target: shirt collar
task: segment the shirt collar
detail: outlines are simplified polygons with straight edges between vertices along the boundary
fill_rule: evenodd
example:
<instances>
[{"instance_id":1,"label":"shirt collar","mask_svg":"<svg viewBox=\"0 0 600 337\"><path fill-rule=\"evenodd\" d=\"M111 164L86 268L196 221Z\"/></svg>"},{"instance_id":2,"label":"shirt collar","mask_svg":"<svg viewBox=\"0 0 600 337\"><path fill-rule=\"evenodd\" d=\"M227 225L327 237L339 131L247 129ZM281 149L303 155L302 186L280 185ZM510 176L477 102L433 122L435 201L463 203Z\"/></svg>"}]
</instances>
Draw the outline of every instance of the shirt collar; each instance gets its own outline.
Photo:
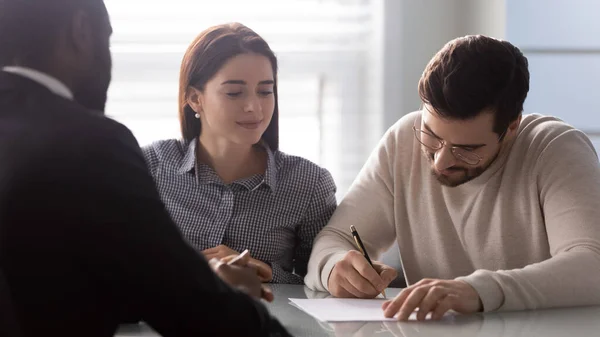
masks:
<instances>
[{"instance_id":1,"label":"shirt collar","mask_svg":"<svg viewBox=\"0 0 600 337\"><path fill-rule=\"evenodd\" d=\"M261 144L265 149L268 155L267 169L266 169L264 181L273 191L276 189L277 183L277 173L278 169L276 160L275 155L267 144L261 142Z\"/></svg>"},{"instance_id":2,"label":"shirt collar","mask_svg":"<svg viewBox=\"0 0 600 337\"><path fill-rule=\"evenodd\" d=\"M198 139L196 139L188 143L182 140L183 144L183 147L187 149L179 165L178 174L182 174L194 172L196 173L196 177L199 183L209 183L214 182L216 174L212 174L203 169L199 170L196 170L196 150ZM267 162L267 168L262 182L254 188L258 188L262 183L266 184L273 192L276 188L277 184L277 172L278 170L275 155L268 145L262 142L258 145L263 147L267 153L268 157Z\"/></svg>"},{"instance_id":3,"label":"shirt collar","mask_svg":"<svg viewBox=\"0 0 600 337\"><path fill-rule=\"evenodd\" d=\"M182 141L183 149L187 149L184 156L181 160L180 165L178 170L178 174L184 174L193 171L195 167L196 157L196 152L197 138L189 143L183 140Z\"/></svg>"},{"instance_id":4,"label":"shirt collar","mask_svg":"<svg viewBox=\"0 0 600 337\"><path fill-rule=\"evenodd\" d=\"M40 71L29 68L16 66L7 66L2 68L2 72L3 71L19 75L27 78L36 82L45 87L55 94L63 97L70 100L73 100L73 95L70 89L63 83L57 79Z\"/></svg>"}]
</instances>

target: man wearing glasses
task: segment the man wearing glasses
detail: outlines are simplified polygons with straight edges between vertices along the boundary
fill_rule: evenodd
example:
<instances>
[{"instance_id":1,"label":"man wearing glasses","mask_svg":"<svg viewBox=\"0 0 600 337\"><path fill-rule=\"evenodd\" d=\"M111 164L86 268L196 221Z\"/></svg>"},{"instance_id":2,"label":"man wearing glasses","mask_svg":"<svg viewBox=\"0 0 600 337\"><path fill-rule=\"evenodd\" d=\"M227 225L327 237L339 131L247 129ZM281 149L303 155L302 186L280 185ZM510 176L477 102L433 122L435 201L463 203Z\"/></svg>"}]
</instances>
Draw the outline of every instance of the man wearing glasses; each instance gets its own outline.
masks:
<instances>
[{"instance_id":1,"label":"man wearing glasses","mask_svg":"<svg viewBox=\"0 0 600 337\"><path fill-rule=\"evenodd\" d=\"M381 308L386 316L406 320L413 311L418 310L417 319L424 319L429 314L436 320L450 310L465 313L529 309L600 304L600 167L596 153L589 139L580 131L555 118L538 115L522 115L523 105L529 89L528 59L511 43L482 36L468 36L450 41L431 60L420 79L418 88L423 104L421 110L405 116L389 129L365 165L328 225L316 238L305 282L310 288L329 292L335 296L368 298L377 296L398 274L394 269L376 262L371 266L355 248L348 227L354 224L370 256L379 256L397 241L408 287L395 298L385 302Z\"/></svg>"}]
</instances>

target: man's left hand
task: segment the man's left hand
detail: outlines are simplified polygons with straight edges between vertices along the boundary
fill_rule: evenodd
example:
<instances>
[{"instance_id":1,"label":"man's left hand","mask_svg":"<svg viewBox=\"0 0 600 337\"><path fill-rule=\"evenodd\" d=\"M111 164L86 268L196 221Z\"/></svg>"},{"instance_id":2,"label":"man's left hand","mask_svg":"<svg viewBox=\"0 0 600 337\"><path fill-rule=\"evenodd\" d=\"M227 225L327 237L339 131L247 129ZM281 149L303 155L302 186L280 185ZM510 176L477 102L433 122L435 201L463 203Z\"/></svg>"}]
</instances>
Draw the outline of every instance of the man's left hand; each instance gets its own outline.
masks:
<instances>
[{"instance_id":1,"label":"man's left hand","mask_svg":"<svg viewBox=\"0 0 600 337\"><path fill-rule=\"evenodd\" d=\"M478 293L472 286L463 281L430 279L423 279L417 283L404 289L392 300L386 301L382 306L386 318L397 317L398 320L408 320L410 315L417 309L417 320L424 321L428 313L432 313L431 319L436 320L440 319L448 310L453 310L459 313L466 314L482 311L482 303Z\"/></svg>"}]
</instances>

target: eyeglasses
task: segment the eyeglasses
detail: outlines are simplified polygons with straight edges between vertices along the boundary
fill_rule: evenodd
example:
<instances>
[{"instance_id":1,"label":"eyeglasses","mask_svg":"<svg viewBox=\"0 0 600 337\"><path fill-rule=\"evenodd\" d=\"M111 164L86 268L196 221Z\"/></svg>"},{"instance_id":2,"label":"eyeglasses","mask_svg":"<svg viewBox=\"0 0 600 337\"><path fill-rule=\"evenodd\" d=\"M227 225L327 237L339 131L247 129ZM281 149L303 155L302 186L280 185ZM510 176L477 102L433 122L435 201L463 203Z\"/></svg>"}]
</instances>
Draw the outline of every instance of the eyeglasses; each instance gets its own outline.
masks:
<instances>
[{"instance_id":1,"label":"eyeglasses","mask_svg":"<svg viewBox=\"0 0 600 337\"><path fill-rule=\"evenodd\" d=\"M414 133L416 138L418 142L427 148L432 150L437 151L443 148L446 142L434 136L426 131L419 129L413 126ZM452 146L451 149L452 154L458 159L466 163L466 164L474 166L478 164L482 161L482 157L476 153L471 150L469 150L456 146Z\"/></svg>"}]
</instances>

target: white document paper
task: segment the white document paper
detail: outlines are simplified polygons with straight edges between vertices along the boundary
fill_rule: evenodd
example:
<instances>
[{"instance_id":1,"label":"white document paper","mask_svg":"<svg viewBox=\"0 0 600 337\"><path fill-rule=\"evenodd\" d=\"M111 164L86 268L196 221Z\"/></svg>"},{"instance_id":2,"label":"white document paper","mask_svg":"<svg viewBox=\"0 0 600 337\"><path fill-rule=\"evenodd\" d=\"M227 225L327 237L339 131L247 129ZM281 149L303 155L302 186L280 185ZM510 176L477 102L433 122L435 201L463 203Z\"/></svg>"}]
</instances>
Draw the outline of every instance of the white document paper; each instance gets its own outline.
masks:
<instances>
[{"instance_id":1,"label":"white document paper","mask_svg":"<svg viewBox=\"0 0 600 337\"><path fill-rule=\"evenodd\" d=\"M386 299L358 299L336 298L314 299L296 299L290 298L291 303L308 314L321 321L328 322L376 321L398 321L394 318L385 318L382 306ZM416 312L411 314L409 320L416 320Z\"/></svg>"}]
</instances>

